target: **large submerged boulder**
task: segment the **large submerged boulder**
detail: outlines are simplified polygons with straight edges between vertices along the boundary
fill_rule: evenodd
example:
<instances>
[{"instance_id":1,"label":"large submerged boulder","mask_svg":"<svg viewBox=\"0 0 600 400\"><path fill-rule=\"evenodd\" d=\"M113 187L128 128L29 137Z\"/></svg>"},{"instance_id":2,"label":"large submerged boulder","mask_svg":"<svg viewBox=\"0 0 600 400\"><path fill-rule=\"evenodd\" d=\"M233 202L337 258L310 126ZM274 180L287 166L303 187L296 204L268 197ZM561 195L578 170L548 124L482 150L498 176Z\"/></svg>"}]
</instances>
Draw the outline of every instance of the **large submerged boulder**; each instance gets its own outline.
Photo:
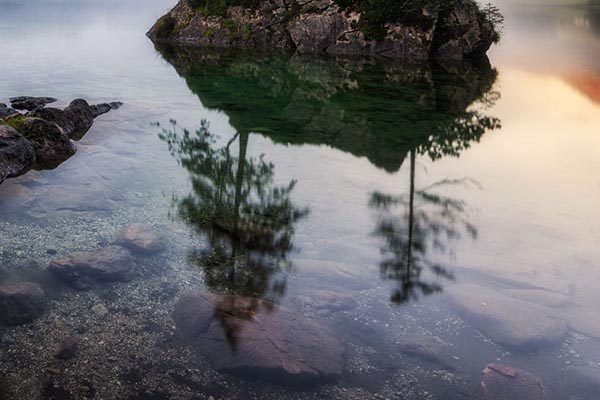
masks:
<instances>
[{"instance_id":1,"label":"large submerged boulder","mask_svg":"<svg viewBox=\"0 0 600 400\"><path fill-rule=\"evenodd\" d=\"M166 249L166 241L163 235L154 227L147 224L135 223L127 226L120 233L117 243L131 250L132 252L143 255L150 255L158 253Z\"/></svg>"},{"instance_id":2,"label":"large submerged boulder","mask_svg":"<svg viewBox=\"0 0 600 400\"><path fill-rule=\"evenodd\" d=\"M564 338L566 334L566 321L552 317L547 309L538 305L509 297L493 290L474 285L459 285L450 291L448 299L450 303L460 315L485 335L498 344L508 348L523 351L536 351L543 348L559 344Z\"/></svg>"},{"instance_id":3,"label":"large submerged boulder","mask_svg":"<svg viewBox=\"0 0 600 400\"><path fill-rule=\"evenodd\" d=\"M87 289L98 283L120 281L126 281L131 280L135 265L134 258L130 251L124 247L113 245L94 252L77 252L63 258L52 261L47 268L50 272L76 288L81 289Z\"/></svg>"},{"instance_id":4,"label":"large submerged boulder","mask_svg":"<svg viewBox=\"0 0 600 400\"><path fill-rule=\"evenodd\" d=\"M431 58L459 59L482 56L499 37L495 26L501 17L493 18L498 14L480 8L473 0L458 0L450 5L434 0L409 5L410 13L405 13L398 4L374 5L368 2L336 0L259 0L250 7L226 6L235 2L220 1L217 5L209 0L180 0L174 9L158 20L147 34L154 42L163 40L224 48L254 48L286 50L295 50L300 53L324 53L338 55L376 55L390 58L424 60ZM374 17L372 7L389 8L389 15L382 19L379 10Z\"/></svg>"},{"instance_id":5,"label":"large submerged boulder","mask_svg":"<svg viewBox=\"0 0 600 400\"><path fill-rule=\"evenodd\" d=\"M0 184L6 179L24 174L35 164L36 158L34 145L15 130L9 126L0 124Z\"/></svg>"},{"instance_id":6,"label":"large submerged boulder","mask_svg":"<svg viewBox=\"0 0 600 400\"><path fill-rule=\"evenodd\" d=\"M217 370L244 377L263 379L293 385L330 380L342 374L344 363L344 347L336 336L325 327L290 310L267 301L238 295L218 295L200 292L195 292L182 296L177 302L173 316L177 329L177 336L185 343L191 344L205 355Z\"/></svg>"},{"instance_id":7,"label":"large submerged boulder","mask_svg":"<svg viewBox=\"0 0 600 400\"><path fill-rule=\"evenodd\" d=\"M10 283L4 283L0 285L0 320L9 325L19 325L31 322L42 315L46 309L47 303L45 292L39 284L30 282L12 282Z\"/></svg>"},{"instance_id":8,"label":"large submerged boulder","mask_svg":"<svg viewBox=\"0 0 600 400\"><path fill-rule=\"evenodd\" d=\"M539 377L527 371L500 364L492 363L487 365L483 371L481 383L482 394L484 400L511 400L516 399L539 400L546 400L550 399L549 392L542 381Z\"/></svg>"}]
</instances>

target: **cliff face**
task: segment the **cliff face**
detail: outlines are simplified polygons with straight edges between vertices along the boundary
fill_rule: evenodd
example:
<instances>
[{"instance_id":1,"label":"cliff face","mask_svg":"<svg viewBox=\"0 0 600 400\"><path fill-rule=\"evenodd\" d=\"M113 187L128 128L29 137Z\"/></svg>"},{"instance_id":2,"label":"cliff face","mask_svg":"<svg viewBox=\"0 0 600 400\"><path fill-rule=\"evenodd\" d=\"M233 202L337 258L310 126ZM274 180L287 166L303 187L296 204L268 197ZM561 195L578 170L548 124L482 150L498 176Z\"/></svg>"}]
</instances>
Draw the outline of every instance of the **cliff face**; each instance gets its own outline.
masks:
<instances>
[{"instance_id":1,"label":"cliff face","mask_svg":"<svg viewBox=\"0 0 600 400\"><path fill-rule=\"evenodd\" d=\"M432 58L459 59L482 56L498 38L494 25L473 0L457 0L455 6L449 11L441 11L436 7L427 5L418 11L418 23L385 23L384 34L377 38L367 37L359 27L362 14L342 9L332 0L259 0L256 8L229 7L225 14L208 16L198 8L192 7L190 0L182 0L155 24L147 34L154 41L168 41L214 47L295 51L306 54L325 53L336 55L377 55L389 58L423 60Z\"/></svg>"}]
</instances>

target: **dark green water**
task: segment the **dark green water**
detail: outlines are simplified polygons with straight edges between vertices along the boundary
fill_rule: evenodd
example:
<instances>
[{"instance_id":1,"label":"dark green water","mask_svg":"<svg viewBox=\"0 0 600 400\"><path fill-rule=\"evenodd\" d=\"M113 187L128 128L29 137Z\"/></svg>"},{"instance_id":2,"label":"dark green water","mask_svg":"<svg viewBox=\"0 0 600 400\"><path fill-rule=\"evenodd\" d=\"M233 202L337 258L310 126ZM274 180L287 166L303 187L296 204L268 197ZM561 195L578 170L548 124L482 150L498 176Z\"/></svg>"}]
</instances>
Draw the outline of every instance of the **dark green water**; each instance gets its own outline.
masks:
<instances>
[{"instance_id":1,"label":"dark green water","mask_svg":"<svg viewBox=\"0 0 600 400\"><path fill-rule=\"evenodd\" d=\"M55 96L61 106L80 96L94 103L119 100L126 105L99 118L77 145L78 153L54 170L33 172L0 185L0 282L31 281L42 283L49 299L48 311L30 325L1 327L0 382L8 398L91 398L160 399L233 398L448 399L481 398L481 371L492 361L537 374L551 399L594 399L594 385L580 380L572 368L584 366L597 374L600 366L599 222L600 76L597 69L600 43L594 9L503 6L507 19L503 43L490 53L490 63L395 63L387 61L218 52L168 45L154 46L143 34L170 2L51 3L0 1L0 103L19 95ZM155 257L137 257L135 279L76 291L51 278L45 269L51 260L78 251L98 250L113 242L124 225L141 222L155 226L167 238L168 250ZM259 337L285 338L275 347L282 366L291 359L336 360L338 345L342 349L341 370L333 379L291 381L280 369L231 367L258 338L251 333L263 328ZM180 340L181 324L172 316L178 299L192 291L237 295L215 305L216 329ZM538 330L516 345L505 338L555 320L563 331L559 338L540 345ZM76 356L66 361L55 358L56 346L68 336L79 342ZM104 304L109 314L101 318L91 309ZM226 346L215 345L210 335L226 336ZM477 316L464 310L465 302L482 313Z\"/></svg>"}]
</instances>

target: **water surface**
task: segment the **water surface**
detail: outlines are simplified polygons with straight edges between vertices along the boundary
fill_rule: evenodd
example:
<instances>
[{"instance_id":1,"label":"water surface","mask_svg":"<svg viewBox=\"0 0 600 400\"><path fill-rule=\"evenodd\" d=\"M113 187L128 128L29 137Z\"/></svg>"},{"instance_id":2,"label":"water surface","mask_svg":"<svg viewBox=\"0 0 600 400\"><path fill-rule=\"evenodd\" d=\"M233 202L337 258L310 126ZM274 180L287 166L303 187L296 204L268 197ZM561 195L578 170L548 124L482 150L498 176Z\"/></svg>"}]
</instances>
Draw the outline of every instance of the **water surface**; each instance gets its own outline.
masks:
<instances>
[{"instance_id":1,"label":"water surface","mask_svg":"<svg viewBox=\"0 0 600 400\"><path fill-rule=\"evenodd\" d=\"M93 103L120 100L125 106L99 118L84 138L77 142L78 154L52 171L35 171L0 186L0 280L33 280L43 283L52 302L46 314L31 325L1 328L0 370L10 398L374 398L480 398L481 370L492 361L535 372L546 383L551 398L594 398L568 380L570 365L600 367L600 317L598 227L600 97L598 12L586 7L548 7L501 4L507 19L502 43L490 53L490 63L392 63L387 61L212 52L186 47L151 44L143 33L172 4L168 2L40 2L22 3L2 1L0 103L19 95L55 96L62 106L80 96ZM271 301L333 333L344 346L344 372L334 381L296 386L216 370L209 354L194 343L177 342L172 314L178 297L197 290L241 295ZM139 222L153 224L168 237L168 251L156 257L138 257L136 279L80 292L66 288L46 275L45 266L55 257L106 247L126 224ZM450 301L480 292L491 293L566 322L566 336L550 347L516 349L494 340ZM66 336L79 339L78 356L65 362L54 359L55 346ZM224 323L233 352L250 328ZM109 315L100 320L91 309L98 304L106 305Z\"/></svg>"}]
</instances>

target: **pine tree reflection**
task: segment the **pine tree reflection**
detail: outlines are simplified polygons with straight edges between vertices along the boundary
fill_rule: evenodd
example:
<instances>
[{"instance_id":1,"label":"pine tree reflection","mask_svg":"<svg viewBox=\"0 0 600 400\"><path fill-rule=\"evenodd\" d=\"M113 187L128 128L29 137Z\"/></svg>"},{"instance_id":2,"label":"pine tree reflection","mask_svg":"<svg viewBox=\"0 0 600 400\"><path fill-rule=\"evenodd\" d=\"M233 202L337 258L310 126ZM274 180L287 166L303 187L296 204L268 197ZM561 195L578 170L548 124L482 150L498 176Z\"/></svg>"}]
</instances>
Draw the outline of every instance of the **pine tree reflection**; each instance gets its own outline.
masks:
<instances>
[{"instance_id":1,"label":"pine tree reflection","mask_svg":"<svg viewBox=\"0 0 600 400\"><path fill-rule=\"evenodd\" d=\"M454 280L454 274L440 263L432 259L431 248L443 252L449 250L449 244L465 233L473 238L477 238L477 230L464 216L466 206L464 201L435 194L432 189L453 185L474 183L469 180L445 180L418 190L415 185L416 150L410 151L410 183L408 195L394 196L377 192L372 193L369 206L379 212L379 217L374 234L383 239L384 245L381 250L384 257L380 264L380 269L383 279L396 281L397 285L391 296L391 302L401 304L444 290L440 282L444 280ZM394 212L399 208L404 208L404 213L398 215Z\"/></svg>"},{"instance_id":2,"label":"pine tree reflection","mask_svg":"<svg viewBox=\"0 0 600 400\"><path fill-rule=\"evenodd\" d=\"M258 301L263 298L275 303L286 291L286 277L281 273L292 266L286 256L293 248L292 239L295 223L307 215L308 211L294 205L290 197L296 183L292 181L285 185L274 184L274 165L265 161L263 157L253 158L247 156L249 134L237 134L223 147L218 147L216 136L210 132L208 123L204 121L195 133L177 127L173 120L169 128L163 128L159 138L168 144L171 153L190 174L193 191L187 197L174 199L180 217L207 239L208 247L205 251L194 251L188 258L203 269L207 286L214 292L241 295L246 297L222 296L216 316L223 326L230 344L234 347L240 319L250 319L259 305L268 307L271 303ZM236 141L238 145L237 158L230 150Z\"/></svg>"}]
</instances>

